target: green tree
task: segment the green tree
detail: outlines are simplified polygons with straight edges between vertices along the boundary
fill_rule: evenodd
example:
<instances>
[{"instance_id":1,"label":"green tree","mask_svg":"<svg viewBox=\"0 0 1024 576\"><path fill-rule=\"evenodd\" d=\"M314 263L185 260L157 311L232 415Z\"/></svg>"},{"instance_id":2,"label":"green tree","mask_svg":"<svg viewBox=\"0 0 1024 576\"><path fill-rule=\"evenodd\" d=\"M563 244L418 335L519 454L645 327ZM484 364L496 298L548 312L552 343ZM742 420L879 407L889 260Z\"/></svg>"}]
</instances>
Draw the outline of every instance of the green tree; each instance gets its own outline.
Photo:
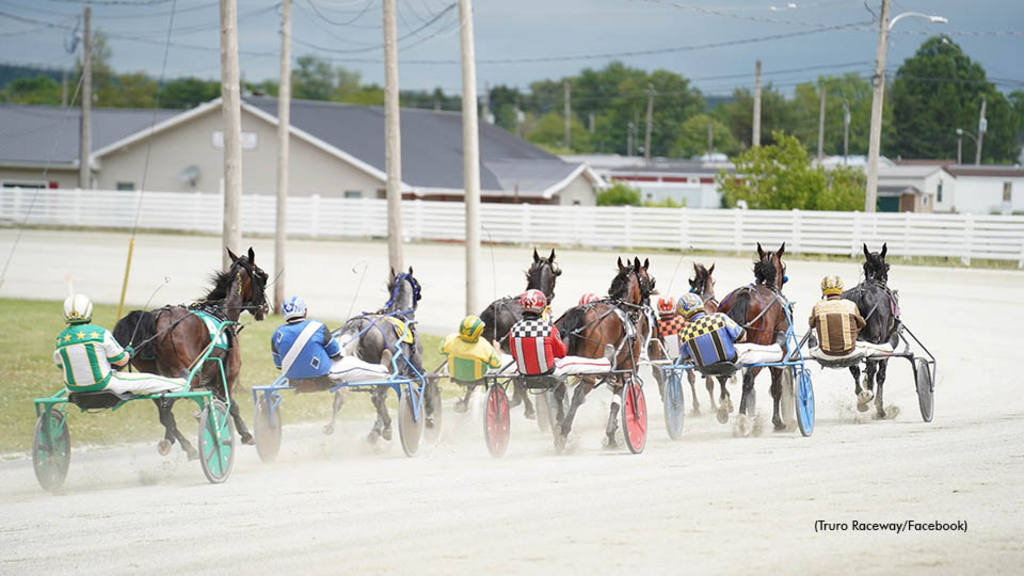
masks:
<instances>
[{"instance_id":1,"label":"green tree","mask_svg":"<svg viewBox=\"0 0 1024 576\"><path fill-rule=\"evenodd\" d=\"M157 83L141 72L118 75L116 83L117 99L109 104L114 106L132 108L152 108L156 106L156 98L158 89Z\"/></svg>"},{"instance_id":2,"label":"green tree","mask_svg":"<svg viewBox=\"0 0 1024 576\"><path fill-rule=\"evenodd\" d=\"M807 150L797 138L780 132L773 132L771 138L774 144L754 148L741 153L735 160L737 175L722 171L715 177L727 206L735 206L739 200L744 200L750 208L758 209L853 210L863 207L864 197L864 174L855 168L843 167L830 172L819 166L812 166Z\"/></svg>"},{"instance_id":3,"label":"green tree","mask_svg":"<svg viewBox=\"0 0 1024 576\"><path fill-rule=\"evenodd\" d=\"M5 101L20 104L49 105L61 105L61 84L49 76L40 75L33 78L19 78L8 84L0 94L0 101Z\"/></svg>"},{"instance_id":4,"label":"green tree","mask_svg":"<svg viewBox=\"0 0 1024 576\"><path fill-rule=\"evenodd\" d=\"M769 145L774 143L773 136L775 132L786 133L794 132L796 123L793 108L782 93L778 91L769 83L762 88L761 113L761 145ZM734 91L732 102L719 105L711 113L732 129L733 137L742 149L750 148L752 136L753 96L751 89L743 88Z\"/></svg>"},{"instance_id":5,"label":"green tree","mask_svg":"<svg viewBox=\"0 0 1024 576\"><path fill-rule=\"evenodd\" d=\"M362 86L343 97L336 100L344 103L362 105L384 105L384 89L377 85Z\"/></svg>"},{"instance_id":6,"label":"green tree","mask_svg":"<svg viewBox=\"0 0 1024 576\"><path fill-rule=\"evenodd\" d=\"M166 82L160 90L159 95L160 106L164 108L181 109L191 108L214 99L220 96L220 83L216 81L207 81L191 77L177 79Z\"/></svg>"},{"instance_id":7,"label":"green tree","mask_svg":"<svg viewBox=\"0 0 1024 576\"><path fill-rule=\"evenodd\" d=\"M1011 162L1017 159L1020 149L1010 101L987 80L985 71L981 65L973 61L949 37L939 36L926 40L914 55L903 62L896 74L892 88L893 119L895 138L884 149L889 156L901 156L905 158L951 158L955 154L957 137L955 131L958 127L974 132L977 128L982 98L986 99L988 129L984 137L983 162ZM973 152L973 144L965 145L965 156L970 157L966 150Z\"/></svg>"},{"instance_id":8,"label":"green tree","mask_svg":"<svg viewBox=\"0 0 1024 576\"><path fill-rule=\"evenodd\" d=\"M850 73L843 76L829 76L819 77L816 83L804 83L796 86L794 97L791 101L793 124L793 133L809 151L816 153L818 132L821 89L824 85L826 92L826 111L824 141L824 153L828 155L843 155L844 102L848 104L851 117L849 151L850 155L863 155L867 154L873 91L869 80L861 77L856 73ZM892 121L892 106L886 104L883 108L882 138L883 146L894 138L894 129Z\"/></svg>"},{"instance_id":9,"label":"green tree","mask_svg":"<svg viewBox=\"0 0 1024 576\"><path fill-rule=\"evenodd\" d=\"M738 145L729 128L721 121L706 114L698 114L691 117L681 124L676 133L676 138L671 149L671 156L676 157L689 158L702 155L708 152L708 125L711 124L714 143L714 151L733 156L738 150Z\"/></svg>"},{"instance_id":10,"label":"green tree","mask_svg":"<svg viewBox=\"0 0 1024 576\"><path fill-rule=\"evenodd\" d=\"M596 202L598 206L619 206L623 205L638 206L642 204L640 191L621 182L614 182L609 188L597 194Z\"/></svg>"},{"instance_id":11,"label":"green tree","mask_svg":"<svg viewBox=\"0 0 1024 576\"><path fill-rule=\"evenodd\" d=\"M305 55L298 58L297 62L298 68L292 71L292 84L293 96L297 99L322 100L330 100L335 89L336 73L331 64L326 60L310 55Z\"/></svg>"},{"instance_id":12,"label":"green tree","mask_svg":"<svg viewBox=\"0 0 1024 576\"><path fill-rule=\"evenodd\" d=\"M564 135L564 117L556 112L550 112L541 118L526 134L527 140L550 149L556 149L560 151L565 148ZM589 150L589 134L575 114L570 121L570 134L572 141L572 150L564 150L565 152Z\"/></svg>"}]
</instances>

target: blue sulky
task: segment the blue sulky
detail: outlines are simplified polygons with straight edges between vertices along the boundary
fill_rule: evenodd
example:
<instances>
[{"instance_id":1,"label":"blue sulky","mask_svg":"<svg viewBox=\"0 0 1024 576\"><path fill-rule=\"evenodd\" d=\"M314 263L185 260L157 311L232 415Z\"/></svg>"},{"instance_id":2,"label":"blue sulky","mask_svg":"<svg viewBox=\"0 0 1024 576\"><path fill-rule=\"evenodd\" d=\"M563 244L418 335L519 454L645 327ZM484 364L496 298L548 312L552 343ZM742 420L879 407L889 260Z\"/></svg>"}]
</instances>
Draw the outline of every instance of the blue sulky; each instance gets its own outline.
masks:
<instances>
[{"instance_id":1,"label":"blue sulky","mask_svg":"<svg viewBox=\"0 0 1024 576\"><path fill-rule=\"evenodd\" d=\"M334 382L324 386L323 390L335 394L335 416L341 404L339 393L343 388L361 392L369 392L384 385L394 390L399 400L399 412L398 416L399 434L403 450L408 457L416 455L424 427L424 395L426 387L425 375L417 369L404 353L399 338L394 345L394 352L391 359L391 370L387 379L380 381ZM289 384L289 379L282 373L272 384L252 387L254 404L256 408L255 427L255 437L258 456L265 462L273 461L279 453L282 433L281 404L283 399L280 393L285 390L297 390L296 386ZM333 432L334 420L323 430L328 434Z\"/></svg>"},{"instance_id":2,"label":"blue sulky","mask_svg":"<svg viewBox=\"0 0 1024 576\"><path fill-rule=\"evenodd\" d=\"M815 414L813 386L801 348L802 344L794 332L791 311L792 302L783 307L788 324L784 348L785 356L779 361L742 364L718 363L715 367L714 376L729 376L742 369L765 368L787 368L784 378L792 378L794 406L798 428L803 436L809 436L813 433ZM653 368L660 370L665 387L662 396L665 409L666 427L671 438L678 439L682 433L684 417L684 406L682 386L682 376L685 371L702 371L689 360L679 357L673 363L657 364ZM783 383L784 391L787 383ZM783 409L788 410L784 403Z\"/></svg>"}]
</instances>

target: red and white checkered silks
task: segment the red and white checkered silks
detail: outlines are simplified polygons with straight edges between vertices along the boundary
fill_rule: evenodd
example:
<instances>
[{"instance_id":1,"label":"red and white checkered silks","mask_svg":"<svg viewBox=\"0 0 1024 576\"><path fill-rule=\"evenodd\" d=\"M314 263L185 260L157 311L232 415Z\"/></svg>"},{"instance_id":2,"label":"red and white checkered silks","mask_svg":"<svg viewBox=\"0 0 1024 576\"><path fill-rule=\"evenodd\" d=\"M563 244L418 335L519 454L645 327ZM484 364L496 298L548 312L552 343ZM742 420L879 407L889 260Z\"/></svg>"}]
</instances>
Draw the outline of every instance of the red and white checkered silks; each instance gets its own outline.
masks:
<instances>
[{"instance_id":1,"label":"red and white checkered silks","mask_svg":"<svg viewBox=\"0 0 1024 576\"><path fill-rule=\"evenodd\" d=\"M510 331L511 352L517 363L517 369L520 374L531 375L538 375L548 373L554 369L556 359L565 356L567 351L565 344L561 341L557 328L542 319L523 319L516 323Z\"/></svg>"}]
</instances>

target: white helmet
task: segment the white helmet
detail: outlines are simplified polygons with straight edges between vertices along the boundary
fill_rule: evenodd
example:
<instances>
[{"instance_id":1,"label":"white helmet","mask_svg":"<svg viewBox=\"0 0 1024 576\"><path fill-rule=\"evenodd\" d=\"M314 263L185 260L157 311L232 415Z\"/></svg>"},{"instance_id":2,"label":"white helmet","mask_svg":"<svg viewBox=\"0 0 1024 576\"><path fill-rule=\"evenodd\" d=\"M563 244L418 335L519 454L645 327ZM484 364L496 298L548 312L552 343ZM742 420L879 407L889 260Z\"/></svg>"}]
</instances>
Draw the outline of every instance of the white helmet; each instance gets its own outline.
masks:
<instances>
[{"instance_id":1,"label":"white helmet","mask_svg":"<svg viewBox=\"0 0 1024 576\"><path fill-rule=\"evenodd\" d=\"M75 294L70 296L64 301L63 307L65 322L71 324L77 324L90 322L92 318L93 305L90 299L84 294Z\"/></svg>"},{"instance_id":2,"label":"white helmet","mask_svg":"<svg viewBox=\"0 0 1024 576\"><path fill-rule=\"evenodd\" d=\"M281 307L281 311L283 316L286 321L290 321L294 319L304 318L306 315L306 304L302 298L298 296L292 296L283 301Z\"/></svg>"}]
</instances>

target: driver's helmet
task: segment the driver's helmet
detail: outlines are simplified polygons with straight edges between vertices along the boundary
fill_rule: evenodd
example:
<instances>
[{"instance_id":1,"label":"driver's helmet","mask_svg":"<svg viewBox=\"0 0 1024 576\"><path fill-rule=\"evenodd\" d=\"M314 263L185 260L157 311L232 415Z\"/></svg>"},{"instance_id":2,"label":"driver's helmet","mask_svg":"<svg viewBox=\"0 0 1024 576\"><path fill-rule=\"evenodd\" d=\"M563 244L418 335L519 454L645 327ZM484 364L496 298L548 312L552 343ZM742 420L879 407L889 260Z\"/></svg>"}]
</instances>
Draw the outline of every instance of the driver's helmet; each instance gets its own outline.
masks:
<instances>
[{"instance_id":1,"label":"driver's helmet","mask_svg":"<svg viewBox=\"0 0 1024 576\"><path fill-rule=\"evenodd\" d=\"M579 301L579 305L583 306L597 302L601 299L594 293L587 293L582 295Z\"/></svg>"},{"instance_id":2,"label":"driver's helmet","mask_svg":"<svg viewBox=\"0 0 1024 576\"><path fill-rule=\"evenodd\" d=\"M282 302L281 307L281 312L285 320L289 321L297 319L305 318L307 313L305 300L298 296L291 296Z\"/></svg>"},{"instance_id":3,"label":"driver's helmet","mask_svg":"<svg viewBox=\"0 0 1024 576\"><path fill-rule=\"evenodd\" d=\"M688 319L701 312L704 312L704 303L702 299L695 294L689 292L682 295L677 301L676 310L678 314L682 315Z\"/></svg>"},{"instance_id":4,"label":"driver's helmet","mask_svg":"<svg viewBox=\"0 0 1024 576\"><path fill-rule=\"evenodd\" d=\"M84 294L72 294L63 302L63 313L66 324L82 324L90 322L92 318L93 305L90 299Z\"/></svg>"},{"instance_id":5,"label":"driver's helmet","mask_svg":"<svg viewBox=\"0 0 1024 576\"><path fill-rule=\"evenodd\" d=\"M658 299L657 305L659 313L663 315L673 314L675 310L675 303L672 297L668 296L663 296Z\"/></svg>"},{"instance_id":6,"label":"driver's helmet","mask_svg":"<svg viewBox=\"0 0 1024 576\"><path fill-rule=\"evenodd\" d=\"M547 306L546 296L540 290L530 289L525 292L520 296L519 303L525 312L531 312L541 316Z\"/></svg>"},{"instance_id":7,"label":"driver's helmet","mask_svg":"<svg viewBox=\"0 0 1024 576\"><path fill-rule=\"evenodd\" d=\"M463 340L470 343L474 343L478 341L485 326L484 322L479 317L470 315L465 317L460 324L459 329L459 337Z\"/></svg>"},{"instance_id":8,"label":"driver's helmet","mask_svg":"<svg viewBox=\"0 0 1024 576\"><path fill-rule=\"evenodd\" d=\"M828 275L821 280L821 291L824 296L833 295L841 295L844 289L843 282L840 276L834 275Z\"/></svg>"}]
</instances>

